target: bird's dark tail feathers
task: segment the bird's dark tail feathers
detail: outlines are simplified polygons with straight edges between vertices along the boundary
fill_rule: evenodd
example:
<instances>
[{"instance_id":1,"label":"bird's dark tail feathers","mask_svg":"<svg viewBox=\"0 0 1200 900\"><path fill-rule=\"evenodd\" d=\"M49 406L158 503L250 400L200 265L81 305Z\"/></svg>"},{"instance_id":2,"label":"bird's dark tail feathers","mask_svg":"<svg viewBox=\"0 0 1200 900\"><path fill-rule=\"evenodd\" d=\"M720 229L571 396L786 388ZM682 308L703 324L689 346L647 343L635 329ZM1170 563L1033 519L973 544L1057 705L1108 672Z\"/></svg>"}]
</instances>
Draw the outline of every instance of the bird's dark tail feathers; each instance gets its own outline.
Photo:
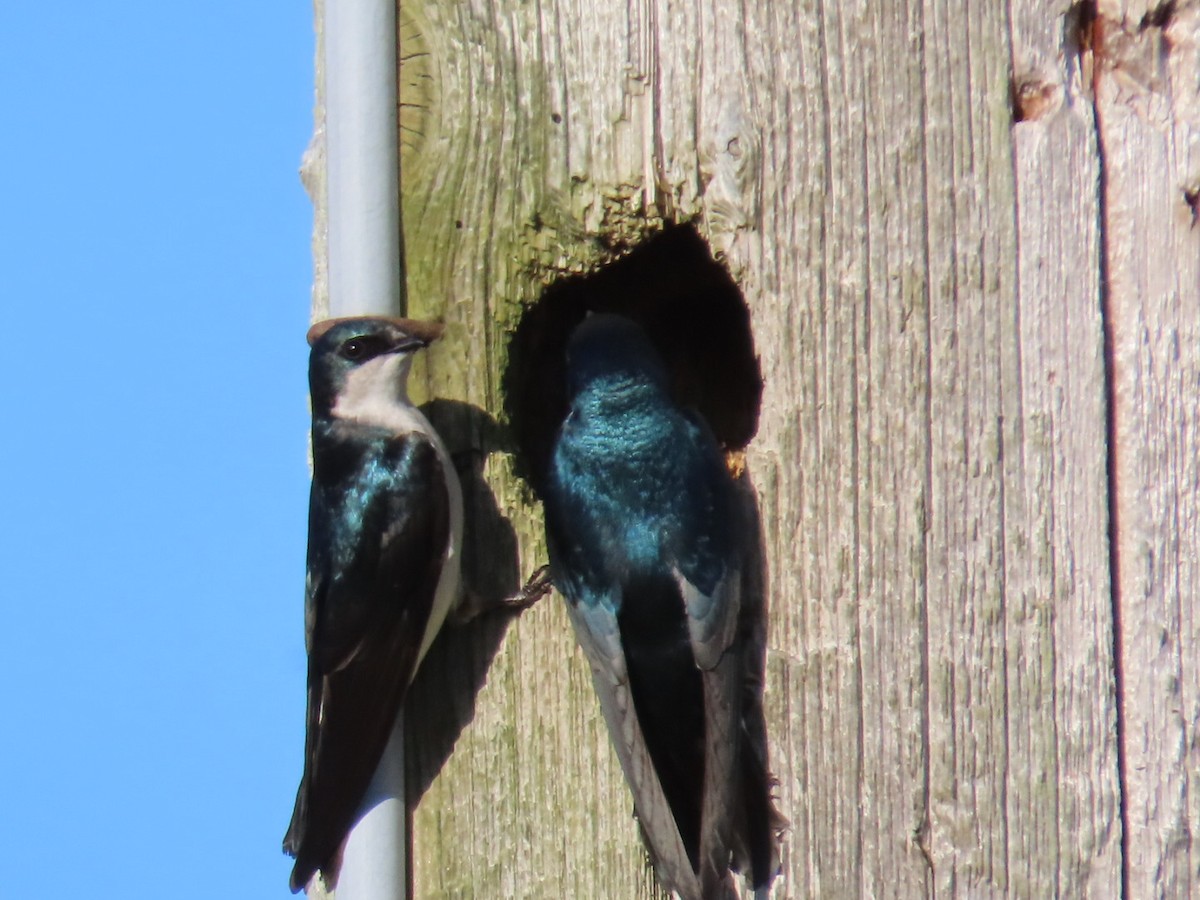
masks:
<instances>
[{"instance_id":1,"label":"bird's dark tail feathers","mask_svg":"<svg viewBox=\"0 0 1200 900\"><path fill-rule=\"evenodd\" d=\"M783 833L790 824L775 807L772 794L777 782L766 769L764 745L756 741L744 721L739 765L741 782L740 801L733 827L733 868L744 875L750 887L756 891L767 889L780 870L779 844Z\"/></svg>"}]
</instances>

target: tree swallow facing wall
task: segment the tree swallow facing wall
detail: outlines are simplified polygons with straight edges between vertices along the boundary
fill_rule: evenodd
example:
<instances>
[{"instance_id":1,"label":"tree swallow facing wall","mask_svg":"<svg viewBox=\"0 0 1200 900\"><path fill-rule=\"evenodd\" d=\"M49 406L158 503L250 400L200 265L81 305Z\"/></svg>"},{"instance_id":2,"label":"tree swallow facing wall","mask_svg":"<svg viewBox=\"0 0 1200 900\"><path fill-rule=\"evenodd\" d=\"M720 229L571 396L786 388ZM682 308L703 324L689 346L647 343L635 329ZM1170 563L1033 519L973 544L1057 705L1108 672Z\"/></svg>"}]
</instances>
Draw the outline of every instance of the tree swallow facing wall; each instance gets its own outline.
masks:
<instances>
[{"instance_id":1,"label":"tree swallow facing wall","mask_svg":"<svg viewBox=\"0 0 1200 900\"><path fill-rule=\"evenodd\" d=\"M772 806L761 712L761 659L757 674L747 665L754 628L747 618L762 611L761 597L744 596L749 511L706 424L672 402L665 367L644 332L630 320L612 315L592 315L575 330L567 348L568 412L555 442L545 489L546 526L553 580L566 599L575 633L591 664L596 691L634 801L642 832L661 881L685 900L707 900L737 896L729 870L742 871L758 896L765 897L778 867L776 838L783 821Z\"/></svg>"},{"instance_id":2,"label":"tree swallow facing wall","mask_svg":"<svg viewBox=\"0 0 1200 900\"><path fill-rule=\"evenodd\" d=\"M309 331L313 474L310 504L305 617L308 660L307 723L304 772L283 849L297 859L289 882L299 892L319 868L327 877L336 872L339 853L377 767L414 672L457 599L463 512L460 484L447 451L427 420L407 399L407 379L413 355L440 334L440 326L401 319L357 318L320 322Z\"/></svg>"}]
</instances>

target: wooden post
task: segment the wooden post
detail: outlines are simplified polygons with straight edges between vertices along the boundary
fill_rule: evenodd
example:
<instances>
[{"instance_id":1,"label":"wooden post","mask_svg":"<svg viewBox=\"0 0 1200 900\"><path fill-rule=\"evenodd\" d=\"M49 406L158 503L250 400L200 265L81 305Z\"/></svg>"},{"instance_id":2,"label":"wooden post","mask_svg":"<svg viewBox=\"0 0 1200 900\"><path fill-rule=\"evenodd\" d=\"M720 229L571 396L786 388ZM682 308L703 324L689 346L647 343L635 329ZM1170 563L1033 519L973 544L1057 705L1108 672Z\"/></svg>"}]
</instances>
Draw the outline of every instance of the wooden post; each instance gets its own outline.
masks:
<instances>
[{"instance_id":1,"label":"wooden post","mask_svg":"<svg viewBox=\"0 0 1200 900\"><path fill-rule=\"evenodd\" d=\"M971 7L911 0L530 3L405 3L401 30L411 75L402 188L410 316L445 318L448 334L413 381L439 400L432 413L468 472L474 579L508 589L545 558L539 507L524 485L503 410L510 335L550 283L607 265L669 222L690 222L733 276L748 306L765 384L758 428L746 458L761 510L771 612L765 700L781 809L791 820L776 897L963 896L1185 896L1200 889L1200 564L1200 191L1199 4L989 2ZM440 643L408 712L441 733L417 746L414 883L415 897L655 897L626 792L559 599L551 598L512 623L491 618Z\"/></svg>"}]
</instances>

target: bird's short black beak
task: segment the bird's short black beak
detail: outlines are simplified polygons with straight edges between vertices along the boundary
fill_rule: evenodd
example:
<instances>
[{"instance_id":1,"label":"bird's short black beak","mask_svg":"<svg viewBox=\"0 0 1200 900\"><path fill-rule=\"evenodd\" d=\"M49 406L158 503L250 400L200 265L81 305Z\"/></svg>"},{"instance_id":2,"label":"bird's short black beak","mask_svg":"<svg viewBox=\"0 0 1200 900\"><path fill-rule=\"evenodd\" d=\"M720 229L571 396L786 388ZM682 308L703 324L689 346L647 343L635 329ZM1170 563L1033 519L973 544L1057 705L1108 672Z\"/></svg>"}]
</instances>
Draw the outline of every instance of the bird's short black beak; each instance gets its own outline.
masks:
<instances>
[{"instance_id":1,"label":"bird's short black beak","mask_svg":"<svg viewBox=\"0 0 1200 900\"><path fill-rule=\"evenodd\" d=\"M391 352L398 353L411 351L423 348L429 346L429 341L418 337L409 335L402 338L395 344Z\"/></svg>"}]
</instances>

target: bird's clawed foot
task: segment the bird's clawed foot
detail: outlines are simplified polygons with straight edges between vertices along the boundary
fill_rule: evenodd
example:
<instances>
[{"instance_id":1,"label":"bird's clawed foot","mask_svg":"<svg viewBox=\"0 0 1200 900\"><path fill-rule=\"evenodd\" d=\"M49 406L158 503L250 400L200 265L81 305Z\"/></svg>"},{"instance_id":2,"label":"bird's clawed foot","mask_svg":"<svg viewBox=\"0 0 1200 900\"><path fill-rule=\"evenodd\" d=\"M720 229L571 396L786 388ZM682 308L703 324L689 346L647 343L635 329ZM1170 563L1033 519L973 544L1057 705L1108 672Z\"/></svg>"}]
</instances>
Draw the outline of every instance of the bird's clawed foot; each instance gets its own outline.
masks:
<instances>
[{"instance_id":1,"label":"bird's clawed foot","mask_svg":"<svg viewBox=\"0 0 1200 900\"><path fill-rule=\"evenodd\" d=\"M534 571L525 584L519 591L503 600L501 605L514 610L523 610L529 608L553 589L553 582L548 565L543 565Z\"/></svg>"},{"instance_id":2,"label":"bird's clawed foot","mask_svg":"<svg viewBox=\"0 0 1200 900\"><path fill-rule=\"evenodd\" d=\"M516 614L523 611L531 606L552 590L553 585L548 566L544 565L534 571L523 587L514 593L499 600L488 601L473 593L466 593L451 614L451 621L456 625L463 625L483 614L500 609Z\"/></svg>"}]
</instances>

